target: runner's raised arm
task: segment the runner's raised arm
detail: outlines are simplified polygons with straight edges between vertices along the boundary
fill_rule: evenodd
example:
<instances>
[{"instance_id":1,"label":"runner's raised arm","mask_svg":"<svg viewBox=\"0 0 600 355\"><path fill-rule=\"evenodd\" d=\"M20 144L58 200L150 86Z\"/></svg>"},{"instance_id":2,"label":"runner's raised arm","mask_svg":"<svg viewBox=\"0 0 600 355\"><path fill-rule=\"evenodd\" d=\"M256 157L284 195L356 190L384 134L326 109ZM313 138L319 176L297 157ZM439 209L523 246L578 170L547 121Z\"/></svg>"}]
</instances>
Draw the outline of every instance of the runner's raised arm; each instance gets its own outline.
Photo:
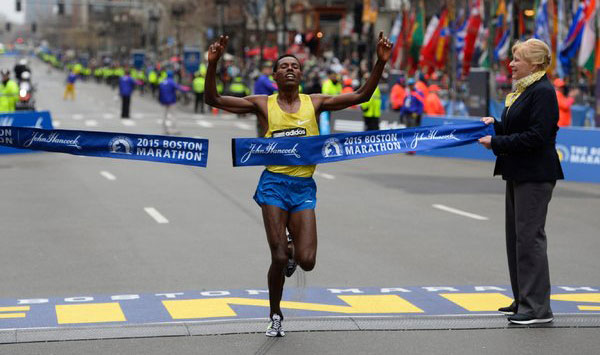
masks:
<instances>
[{"instance_id":1,"label":"runner's raised arm","mask_svg":"<svg viewBox=\"0 0 600 355\"><path fill-rule=\"evenodd\" d=\"M333 96L318 94L310 95L317 112L339 110L368 101L371 97L382 75L385 65L391 54L393 45L388 38L383 36L383 32L380 32L377 44L377 55L378 59L366 83L355 92Z\"/></svg>"},{"instance_id":2,"label":"runner's raised arm","mask_svg":"<svg viewBox=\"0 0 600 355\"><path fill-rule=\"evenodd\" d=\"M216 70L218 61L224 53L229 37L221 35L217 41L209 46L208 53L208 64L205 83L205 93L204 97L205 103L211 106L231 112L239 114L252 113L257 113L258 109L257 103L257 96L249 96L241 98L230 96L222 96L218 94L216 86Z\"/></svg>"}]
</instances>

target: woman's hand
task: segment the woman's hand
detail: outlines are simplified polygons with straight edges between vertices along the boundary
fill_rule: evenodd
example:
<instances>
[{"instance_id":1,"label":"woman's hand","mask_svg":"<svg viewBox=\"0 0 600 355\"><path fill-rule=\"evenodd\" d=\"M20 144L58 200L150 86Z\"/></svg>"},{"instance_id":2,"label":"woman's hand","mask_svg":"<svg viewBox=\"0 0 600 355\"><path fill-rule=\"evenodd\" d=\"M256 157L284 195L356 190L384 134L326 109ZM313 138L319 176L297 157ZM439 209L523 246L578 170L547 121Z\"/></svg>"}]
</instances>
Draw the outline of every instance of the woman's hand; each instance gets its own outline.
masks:
<instances>
[{"instance_id":1,"label":"woman's hand","mask_svg":"<svg viewBox=\"0 0 600 355\"><path fill-rule=\"evenodd\" d=\"M482 116L481 121L488 125L491 124L493 124L495 121L496 120L492 117L483 117Z\"/></svg>"},{"instance_id":2,"label":"woman's hand","mask_svg":"<svg viewBox=\"0 0 600 355\"><path fill-rule=\"evenodd\" d=\"M482 145L487 149L491 149L491 140L492 138L490 134L479 139L478 142Z\"/></svg>"}]
</instances>

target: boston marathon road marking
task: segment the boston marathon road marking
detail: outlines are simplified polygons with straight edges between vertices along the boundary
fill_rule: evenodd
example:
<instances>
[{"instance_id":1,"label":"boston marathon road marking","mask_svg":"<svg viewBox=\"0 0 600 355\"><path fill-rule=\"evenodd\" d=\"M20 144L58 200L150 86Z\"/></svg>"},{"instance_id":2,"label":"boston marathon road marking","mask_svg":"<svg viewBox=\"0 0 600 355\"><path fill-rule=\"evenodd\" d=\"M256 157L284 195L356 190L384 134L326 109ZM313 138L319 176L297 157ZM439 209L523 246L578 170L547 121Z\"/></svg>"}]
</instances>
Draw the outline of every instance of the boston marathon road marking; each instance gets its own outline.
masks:
<instances>
[{"instance_id":1,"label":"boston marathon road marking","mask_svg":"<svg viewBox=\"0 0 600 355\"><path fill-rule=\"evenodd\" d=\"M0 336L3 330L89 326L166 324L181 321L195 322L224 320L228 321L266 319L269 309L268 291L263 288L251 289L223 290L216 289L184 291L172 290L159 293L126 293L103 295L80 295L64 297L48 297L0 299ZM497 312L497 308L509 305L513 301L510 286L415 286L401 287L397 286L385 287L285 288L280 308L292 318L371 317L379 318L394 317L411 317L408 321L416 324L433 316L441 317L458 316L462 317L503 316ZM553 286L551 292L551 303L555 316L584 315L588 317L600 317L600 288L589 286L571 286ZM557 318L555 322L559 327L561 320ZM493 318L489 320L491 325L496 324Z\"/></svg>"},{"instance_id":2,"label":"boston marathon road marking","mask_svg":"<svg viewBox=\"0 0 600 355\"><path fill-rule=\"evenodd\" d=\"M116 180L116 177L112 174L109 172L105 171L101 171L100 174L107 179L112 181Z\"/></svg>"},{"instance_id":3,"label":"boston marathon road marking","mask_svg":"<svg viewBox=\"0 0 600 355\"><path fill-rule=\"evenodd\" d=\"M478 220L489 220L489 218L457 209L443 205L439 204L433 204L432 206L437 209L452 213L466 217Z\"/></svg>"},{"instance_id":4,"label":"boston marathon road marking","mask_svg":"<svg viewBox=\"0 0 600 355\"><path fill-rule=\"evenodd\" d=\"M330 174L318 172L315 172L315 175L322 177L326 179L332 180L335 179L335 176Z\"/></svg>"},{"instance_id":5,"label":"boston marathon road marking","mask_svg":"<svg viewBox=\"0 0 600 355\"><path fill-rule=\"evenodd\" d=\"M166 218L155 209L156 208L150 207L145 207L144 209L156 222L160 224L164 224L169 223L168 219Z\"/></svg>"}]
</instances>

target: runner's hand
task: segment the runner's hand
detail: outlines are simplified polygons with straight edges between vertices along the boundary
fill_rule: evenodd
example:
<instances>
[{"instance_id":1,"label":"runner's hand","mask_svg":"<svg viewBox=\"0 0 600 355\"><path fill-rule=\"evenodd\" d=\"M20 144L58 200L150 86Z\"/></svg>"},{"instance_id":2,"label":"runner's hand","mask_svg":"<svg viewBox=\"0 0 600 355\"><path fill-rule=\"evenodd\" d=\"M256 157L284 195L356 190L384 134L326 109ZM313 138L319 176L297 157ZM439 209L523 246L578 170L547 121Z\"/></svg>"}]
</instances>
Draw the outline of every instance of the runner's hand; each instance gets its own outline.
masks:
<instances>
[{"instance_id":1,"label":"runner's hand","mask_svg":"<svg viewBox=\"0 0 600 355\"><path fill-rule=\"evenodd\" d=\"M229 37L221 35L219 38L219 40L209 46L208 51L208 62L211 63L215 63L218 61L225 51Z\"/></svg>"},{"instance_id":2,"label":"runner's hand","mask_svg":"<svg viewBox=\"0 0 600 355\"><path fill-rule=\"evenodd\" d=\"M393 45L391 41L386 37L383 36L383 31L380 31L377 44L377 56L379 60L385 61L389 60L392 51Z\"/></svg>"}]
</instances>

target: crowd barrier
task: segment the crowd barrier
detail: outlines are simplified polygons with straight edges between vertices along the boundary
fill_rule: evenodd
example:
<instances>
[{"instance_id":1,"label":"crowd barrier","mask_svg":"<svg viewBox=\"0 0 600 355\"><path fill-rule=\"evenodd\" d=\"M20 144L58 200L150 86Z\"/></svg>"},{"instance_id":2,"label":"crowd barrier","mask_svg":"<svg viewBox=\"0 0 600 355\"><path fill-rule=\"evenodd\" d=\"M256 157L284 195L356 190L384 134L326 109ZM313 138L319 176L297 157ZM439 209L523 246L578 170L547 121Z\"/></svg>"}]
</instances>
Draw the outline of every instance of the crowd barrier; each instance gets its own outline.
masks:
<instances>
[{"instance_id":1,"label":"crowd barrier","mask_svg":"<svg viewBox=\"0 0 600 355\"><path fill-rule=\"evenodd\" d=\"M52 121L50 113L47 111L30 111L26 112L0 113L0 126L26 127L30 127L44 129L53 129ZM18 149L0 146L0 154L26 153L34 151L22 149ZM1 136L0 139L4 139Z\"/></svg>"},{"instance_id":2,"label":"crowd barrier","mask_svg":"<svg viewBox=\"0 0 600 355\"><path fill-rule=\"evenodd\" d=\"M565 180L572 181L600 183L600 129L571 127L567 128L562 127L558 132L557 137L556 147L565 176ZM495 160L494 154L490 151L477 144L473 144L454 148L438 149L420 153L418 154L440 157L445 157L490 160ZM422 121L422 125L456 124L470 122L479 118L434 117L432 116L425 116Z\"/></svg>"}]
</instances>

